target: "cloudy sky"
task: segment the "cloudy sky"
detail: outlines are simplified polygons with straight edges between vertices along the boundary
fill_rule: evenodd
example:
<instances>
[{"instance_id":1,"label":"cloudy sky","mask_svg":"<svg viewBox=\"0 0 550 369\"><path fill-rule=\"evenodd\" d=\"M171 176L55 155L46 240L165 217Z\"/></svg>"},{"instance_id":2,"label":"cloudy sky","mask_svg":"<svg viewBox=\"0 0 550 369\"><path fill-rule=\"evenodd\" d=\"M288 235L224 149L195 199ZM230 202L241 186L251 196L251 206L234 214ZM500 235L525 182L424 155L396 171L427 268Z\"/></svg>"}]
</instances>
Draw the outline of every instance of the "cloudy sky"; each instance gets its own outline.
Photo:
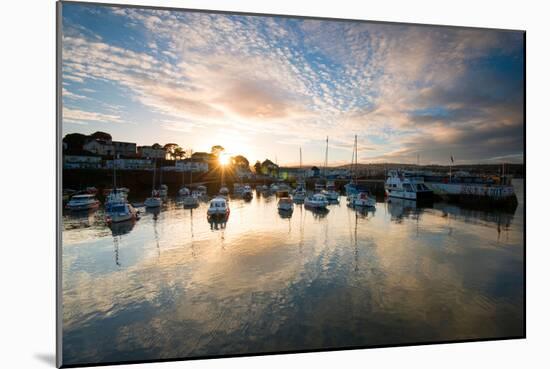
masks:
<instances>
[{"instance_id":1,"label":"cloudy sky","mask_svg":"<svg viewBox=\"0 0 550 369\"><path fill-rule=\"evenodd\" d=\"M452 153L456 163L482 163L523 162L523 34L512 32L401 25L211 14L72 4L63 4L63 41L63 132L91 133L98 130L110 132L115 140L135 142L139 145L174 142L195 151L208 151L212 145L221 144L231 154L244 154L251 162L268 157L282 164L297 164L302 146L304 163L320 164L324 161L325 139L329 136L329 163L344 164L351 161L354 135L358 134L360 162L417 162L447 164Z\"/></svg>"}]
</instances>

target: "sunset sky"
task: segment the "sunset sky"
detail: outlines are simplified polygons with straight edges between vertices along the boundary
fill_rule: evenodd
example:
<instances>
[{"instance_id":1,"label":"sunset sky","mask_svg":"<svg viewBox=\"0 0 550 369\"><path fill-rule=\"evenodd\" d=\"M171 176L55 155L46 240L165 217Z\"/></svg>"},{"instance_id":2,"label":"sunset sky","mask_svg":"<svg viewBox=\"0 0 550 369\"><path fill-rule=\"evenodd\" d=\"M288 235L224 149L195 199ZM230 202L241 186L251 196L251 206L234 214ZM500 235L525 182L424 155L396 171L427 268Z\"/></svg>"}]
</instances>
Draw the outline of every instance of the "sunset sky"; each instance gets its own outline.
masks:
<instances>
[{"instance_id":1,"label":"sunset sky","mask_svg":"<svg viewBox=\"0 0 550 369\"><path fill-rule=\"evenodd\" d=\"M418 154L422 163L448 164L451 153L457 163L480 163L523 162L523 34L518 32L269 17L229 15L107 7L91 5L63 4L63 63L63 133L91 133L99 130L111 133L114 140L135 142L139 145L174 142L192 151L209 151L211 146L221 144L229 154L243 154L251 161L276 158L280 164L297 164L302 146L304 164L319 164L324 161L325 139L329 135L329 163L333 165L351 162L354 135L358 134L360 162L391 162L416 163Z\"/></svg>"}]
</instances>

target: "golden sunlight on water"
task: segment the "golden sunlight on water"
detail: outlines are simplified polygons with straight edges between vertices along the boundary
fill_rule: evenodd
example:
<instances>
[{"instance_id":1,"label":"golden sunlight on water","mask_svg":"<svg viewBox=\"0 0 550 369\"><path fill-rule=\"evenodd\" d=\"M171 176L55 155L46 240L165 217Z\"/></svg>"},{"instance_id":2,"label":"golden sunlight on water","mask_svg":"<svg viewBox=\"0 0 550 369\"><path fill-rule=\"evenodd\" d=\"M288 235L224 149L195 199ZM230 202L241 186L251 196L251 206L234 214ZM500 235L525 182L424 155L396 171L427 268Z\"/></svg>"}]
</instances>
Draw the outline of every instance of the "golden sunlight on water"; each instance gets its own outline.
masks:
<instances>
[{"instance_id":1,"label":"golden sunlight on water","mask_svg":"<svg viewBox=\"0 0 550 369\"><path fill-rule=\"evenodd\" d=\"M278 215L276 198L257 195L249 202L234 198L230 202L231 214L226 224L209 224L206 215L206 202L193 210L185 209L173 198L157 214L145 212L135 224L120 225L110 230L103 222L101 213L64 217L63 250L63 345L65 364L281 351L356 346L518 336L523 334L523 198L514 214L464 209L452 204L436 203L428 208L417 208L414 203L401 201L379 202L375 212L358 213L346 206L344 197L325 214L316 214L297 204L290 218ZM523 182L514 183L519 196L523 191Z\"/></svg>"}]
</instances>

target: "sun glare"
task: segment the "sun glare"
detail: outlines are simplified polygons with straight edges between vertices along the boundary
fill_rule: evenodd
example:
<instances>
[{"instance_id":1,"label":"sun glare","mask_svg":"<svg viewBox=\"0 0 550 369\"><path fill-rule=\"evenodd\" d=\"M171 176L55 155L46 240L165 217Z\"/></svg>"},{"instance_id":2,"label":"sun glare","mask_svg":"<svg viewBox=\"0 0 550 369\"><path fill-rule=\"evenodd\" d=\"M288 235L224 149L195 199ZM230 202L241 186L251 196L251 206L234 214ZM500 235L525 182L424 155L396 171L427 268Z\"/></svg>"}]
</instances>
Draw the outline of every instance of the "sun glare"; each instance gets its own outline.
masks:
<instances>
[{"instance_id":1,"label":"sun glare","mask_svg":"<svg viewBox=\"0 0 550 369\"><path fill-rule=\"evenodd\" d=\"M229 163L230 157L228 154L221 154L218 160L219 160L220 164L224 166L225 166Z\"/></svg>"}]
</instances>

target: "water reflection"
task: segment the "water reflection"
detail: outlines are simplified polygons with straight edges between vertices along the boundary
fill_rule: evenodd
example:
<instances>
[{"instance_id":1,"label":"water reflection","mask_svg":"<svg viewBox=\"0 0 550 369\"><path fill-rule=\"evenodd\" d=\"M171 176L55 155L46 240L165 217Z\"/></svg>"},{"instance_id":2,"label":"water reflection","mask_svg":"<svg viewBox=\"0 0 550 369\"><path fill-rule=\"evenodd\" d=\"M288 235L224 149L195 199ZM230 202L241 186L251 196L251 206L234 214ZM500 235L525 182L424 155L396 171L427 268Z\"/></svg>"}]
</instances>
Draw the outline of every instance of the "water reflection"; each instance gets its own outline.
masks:
<instances>
[{"instance_id":1,"label":"water reflection","mask_svg":"<svg viewBox=\"0 0 550 369\"><path fill-rule=\"evenodd\" d=\"M403 200L377 204L376 211L361 212L345 206L345 197L321 214L296 204L291 216L281 216L274 197L257 193L250 203L236 197L230 200L231 218L207 218L208 203L201 202L196 209L185 209L177 201L167 200L161 209L146 211L138 222L109 228L102 222L102 210L83 218L66 214L63 219L63 347L65 364L125 360L134 360L319 348L323 347L369 345L522 335L523 329L523 200L514 214L469 210L452 204L438 203L424 207ZM521 193L523 184L518 182L515 189Z\"/></svg>"}]
</instances>

